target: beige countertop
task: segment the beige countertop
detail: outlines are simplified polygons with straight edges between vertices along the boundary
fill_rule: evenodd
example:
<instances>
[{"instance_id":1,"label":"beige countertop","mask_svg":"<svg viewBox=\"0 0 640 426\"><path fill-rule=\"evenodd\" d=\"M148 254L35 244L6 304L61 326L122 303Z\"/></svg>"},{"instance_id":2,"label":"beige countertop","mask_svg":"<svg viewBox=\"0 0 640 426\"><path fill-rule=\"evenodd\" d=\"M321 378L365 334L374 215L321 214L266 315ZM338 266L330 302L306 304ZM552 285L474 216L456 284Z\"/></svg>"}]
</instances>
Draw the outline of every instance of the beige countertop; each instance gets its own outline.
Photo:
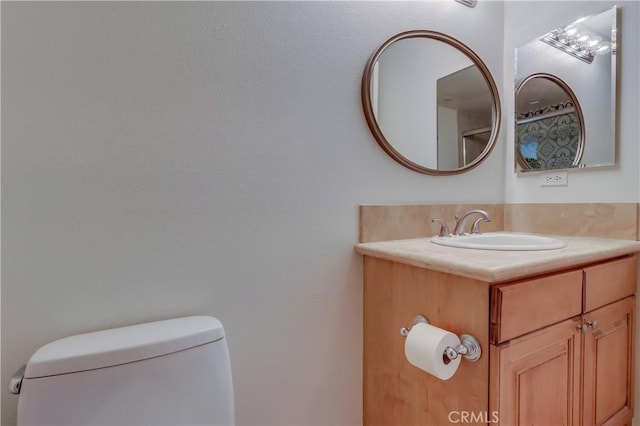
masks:
<instances>
[{"instance_id":1,"label":"beige countertop","mask_svg":"<svg viewBox=\"0 0 640 426\"><path fill-rule=\"evenodd\" d=\"M492 283L508 281L595 262L640 251L640 241L587 237L577 237L549 235L565 242L567 246L561 249L533 251L510 251L467 249L450 247L434 244L427 238L374 242L358 244L354 249L360 254L393 261L418 267L462 276Z\"/></svg>"}]
</instances>

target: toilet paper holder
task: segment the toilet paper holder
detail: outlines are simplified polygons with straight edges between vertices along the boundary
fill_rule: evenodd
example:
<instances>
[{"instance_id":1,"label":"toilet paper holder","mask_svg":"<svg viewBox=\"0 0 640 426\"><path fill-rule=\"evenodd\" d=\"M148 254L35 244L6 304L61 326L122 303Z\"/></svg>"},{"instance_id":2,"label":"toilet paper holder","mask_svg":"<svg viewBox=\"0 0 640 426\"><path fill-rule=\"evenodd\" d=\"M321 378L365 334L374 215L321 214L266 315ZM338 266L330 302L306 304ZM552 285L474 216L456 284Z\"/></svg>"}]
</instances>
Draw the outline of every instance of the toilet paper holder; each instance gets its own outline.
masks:
<instances>
[{"instance_id":1,"label":"toilet paper holder","mask_svg":"<svg viewBox=\"0 0 640 426\"><path fill-rule=\"evenodd\" d=\"M481 348L479 342L471 335L467 334L463 334L459 336L461 344L454 348L452 347L447 347L443 355L447 357L450 360L455 360L461 355L466 359L470 361L477 361L481 356ZM419 315L413 318L413 326L421 323L430 324L427 318L421 315ZM407 337L411 329L411 328L402 327L400 330L400 334L405 337Z\"/></svg>"}]
</instances>

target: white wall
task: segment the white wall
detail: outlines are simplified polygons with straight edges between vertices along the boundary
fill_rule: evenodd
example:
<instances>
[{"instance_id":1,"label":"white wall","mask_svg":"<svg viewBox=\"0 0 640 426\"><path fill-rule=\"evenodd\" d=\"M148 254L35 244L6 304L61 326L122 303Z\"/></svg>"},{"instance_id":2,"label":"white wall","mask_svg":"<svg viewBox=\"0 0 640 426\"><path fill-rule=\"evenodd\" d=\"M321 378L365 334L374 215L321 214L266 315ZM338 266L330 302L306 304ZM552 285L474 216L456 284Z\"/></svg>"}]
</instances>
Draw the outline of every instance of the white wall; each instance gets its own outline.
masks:
<instances>
[{"instance_id":1,"label":"white wall","mask_svg":"<svg viewBox=\"0 0 640 426\"><path fill-rule=\"evenodd\" d=\"M2 3L2 197L2 383L41 345L66 335L109 327L190 314L210 314L219 317L226 327L233 365L239 424L357 424L361 422L362 259L352 251L358 236L358 204L370 203L502 202L504 172L503 137L489 159L471 172L453 177L424 176L399 166L378 147L364 122L359 91L363 68L370 54L392 34L411 29L431 29L449 33L477 51L501 86L503 66L503 3L482 1L474 10L449 0L444 2L344 2L86 3L80 2ZM14 422L16 398L2 391L2 425Z\"/></svg>"},{"instance_id":2,"label":"white wall","mask_svg":"<svg viewBox=\"0 0 640 426\"><path fill-rule=\"evenodd\" d=\"M513 93L514 48L550 30L570 23L580 17L602 11L616 4L620 6L618 25L618 109L616 166L572 171L568 177L569 186L564 187L540 187L541 179L539 174L514 174L514 151L511 144L507 144L506 161L505 201L509 203L599 202L637 202L639 191L638 159L640 154L638 139L639 131L638 103L640 88L638 84L639 66L639 40L640 3L635 0L621 2L599 1L567 1L563 2L517 1L505 1L504 68L504 80L503 93ZM512 96L503 96L505 107L505 120L504 135L508 141L514 141L514 127L511 123L514 109ZM587 128L587 136L598 133L599 129ZM609 114L605 109L601 114Z\"/></svg>"}]
</instances>

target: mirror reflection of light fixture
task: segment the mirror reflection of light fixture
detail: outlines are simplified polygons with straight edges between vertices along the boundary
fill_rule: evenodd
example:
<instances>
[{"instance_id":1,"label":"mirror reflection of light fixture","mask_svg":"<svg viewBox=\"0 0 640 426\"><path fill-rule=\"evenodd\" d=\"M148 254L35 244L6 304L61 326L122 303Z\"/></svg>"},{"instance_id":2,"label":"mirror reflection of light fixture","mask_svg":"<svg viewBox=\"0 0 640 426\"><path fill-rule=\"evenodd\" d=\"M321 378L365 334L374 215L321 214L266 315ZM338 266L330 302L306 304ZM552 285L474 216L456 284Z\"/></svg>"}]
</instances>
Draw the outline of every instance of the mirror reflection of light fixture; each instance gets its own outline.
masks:
<instances>
[{"instance_id":1,"label":"mirror reflection of light fixture","mask_svg":"<svg viewBox=\"0 0 640 426\"><path fill-rule=\"evenodd\" d=\"M557 76L561 76L580 102L585 126L583 155L577 167L601 167L614 165L618 156L615 143L618 115L616 108L619 93L617 81L619 74L619 56L616 51L617 26L619 17L622 11L620 6L611 5L607 9L587 15L584 11L575 18L586 15L586 19L561 22L538 33L536 37L516 47L515 54L514 86L517 87L530 75L543 72ZM602 47L597 49L601 54L595 54L592 64L588 64L541 41L549 31L556 29L568 29L575 26L577 31L586 30L603 38ZM536 78L527 83L525 90L515 94L516 112L533 113L547 105L566 107L566 98L554 98L548 101L542 96L547 92L542 92L535 82L548 80ZM529 166L538 170L552 170L556 164L550 165L538 156L539 166L518 161L515 169L517 173L530 171ZM518 121L522 119L524 114L519 114L514 118L514 157L524 153L518 139ZM548 6L549 12L553 11L554 5L550 3L538 2L541 7ZM536 99L543 99L539 104L533 105L527 103ZM525 144L532 139L524 137L520 140ZM536 158L528 150L526 158ZM586 39L581 35L578 42L584 43ZM568 38L565 31L562 38Z\"/></svg>"},{"instance_id":2,"label":"mirror reflection of light fixture","mask_svg":"<svg viewBox=\"0 0 640 426\"><path fill-rule=\"evenodd\" d=\"M476 6L477 2L477 0L454 0L464 5L472 8Z\"/></svg>"},{"instance_id":3,"label":"mirror reflection of light fixture","mask_svg":"<svg viewBox=\"0 0 640 426\"><path fill-rule=\"evenodd\" d=\"M588 31L581 28L576 24L585 20L584 18L564 28L558 28L544 35L540 40L564 52L589 64L593 62L595 55L608 54L612 47L611 43L603 40L601 36L593 34Z\"/></svg>"}]
</instances>

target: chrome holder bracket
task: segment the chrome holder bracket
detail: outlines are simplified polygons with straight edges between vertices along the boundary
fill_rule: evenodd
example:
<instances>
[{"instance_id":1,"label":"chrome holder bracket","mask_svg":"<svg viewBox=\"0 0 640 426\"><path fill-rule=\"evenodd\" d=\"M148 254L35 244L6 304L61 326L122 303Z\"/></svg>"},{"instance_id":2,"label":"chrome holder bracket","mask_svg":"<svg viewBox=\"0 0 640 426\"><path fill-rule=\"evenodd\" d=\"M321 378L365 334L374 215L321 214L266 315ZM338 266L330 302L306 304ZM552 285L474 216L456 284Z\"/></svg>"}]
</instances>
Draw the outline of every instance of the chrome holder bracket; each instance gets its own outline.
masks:
<instances>
[{"instance_id":1,"label":"chrome holder bracket","mask_svg":"<svg viewBox=\"0 0 640 426\"><path fill-rule=\"evenodd\" d=\"M414 317L413 321L412 326L414 326L421 323L428 324L429 324L429 322L427 318L421 315L417 315L419 316ZM405 337L407 337L412 327L407 328L403 326L400 330L400 334Z\"/></svg>"},{"instance_id":2,"label":"chrome holder bracket","mask_svg":"<svg viewBox=\"0 0 640 426\"><path fill-rule=\"evenodd\" d=\"M462 334L460 337L461 344L455 348L447 347L445 350L445 355L451 360L455 360L461 355L466 359L473 362L477 361L482 355L481 348L479 342L471 335L466 334Z\"/></svg>"}]
</instances>

